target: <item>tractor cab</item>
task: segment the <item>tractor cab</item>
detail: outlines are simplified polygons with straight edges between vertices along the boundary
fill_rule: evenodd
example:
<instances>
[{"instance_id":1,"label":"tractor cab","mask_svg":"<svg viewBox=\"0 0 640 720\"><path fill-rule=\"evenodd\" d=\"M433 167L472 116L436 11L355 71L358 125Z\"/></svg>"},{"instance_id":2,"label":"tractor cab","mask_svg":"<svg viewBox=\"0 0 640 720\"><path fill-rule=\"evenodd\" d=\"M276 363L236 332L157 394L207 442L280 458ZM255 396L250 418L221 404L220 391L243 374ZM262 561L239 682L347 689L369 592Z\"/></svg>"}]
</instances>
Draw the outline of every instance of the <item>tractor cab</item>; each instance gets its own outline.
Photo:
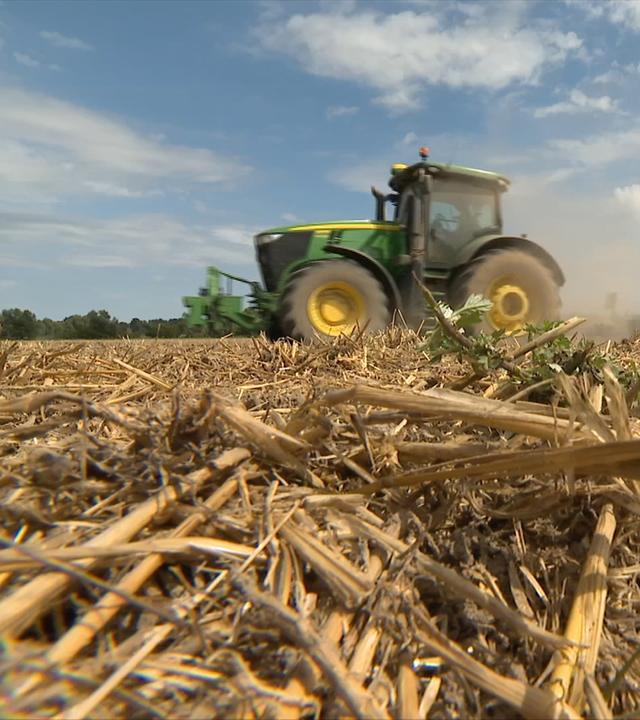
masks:
<instances>
[{"instance_id":1,"label":"tractor cab","mask_svg":"<svg viewBox=\"0 0 640 720\"><path fill-rule=\"evenodd\" d=\"M413 277L430 280L439 298L446 301L451 268L457 266L466 249L486 236L501 235L502 219L500 209L500 195L508 188L509 180L495 173L459 166L431 162L428 158L429 150L423 147L420 151L420 162L412 165L396 164L392 166L389 183L392 193L386 195L372 187L376 205L377 220L385 221L388 203L391 207L393 221L403 228L407 239L408 264L411 271L402 284L404 302L411 324L418 325L423 317L423 304L420 300L420 294Z\"/></svg>"},{"instance_id":2,"label":"tractor cab","mask_svg":"<svg viewBox=\"0 0 640 720\"><path fill-rule=\"evenodd\" d=\"M463 246L481 236L502 234L502 220L500 202L501 194L508 189L509 179L495 173L459 166L435 163L428 160L428 148L421 148L422 161L411 166L399 163L392 166L389 184L394 193L384 195L373 187L372 192L376 200L376 215L379 220L385 220L385 203L391 204L393 221L408 229L415 235L424 235L419 240L420 247L427 255L430 262L451 264Z\"/></svg>"}]
</instances>

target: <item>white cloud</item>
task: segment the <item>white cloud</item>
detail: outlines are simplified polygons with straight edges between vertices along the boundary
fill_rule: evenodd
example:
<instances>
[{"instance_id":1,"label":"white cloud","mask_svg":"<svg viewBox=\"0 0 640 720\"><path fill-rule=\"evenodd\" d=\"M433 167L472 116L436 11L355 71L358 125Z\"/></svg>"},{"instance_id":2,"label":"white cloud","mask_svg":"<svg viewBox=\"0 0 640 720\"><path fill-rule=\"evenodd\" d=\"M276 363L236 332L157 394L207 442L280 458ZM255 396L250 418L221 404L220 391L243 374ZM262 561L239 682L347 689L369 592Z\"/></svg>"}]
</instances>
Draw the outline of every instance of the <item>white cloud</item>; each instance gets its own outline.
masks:
<instances>
[{"instance_id":1,"label":"white cloud","mask_svg":"<svg viewBox=\"0 0 640 720\"><path fill-rule=\"evenodd\" d=\"M260 18L264 21L271 21L280 19L286 12L285 3L281 0L258 0L257 5Z\"/></svg>"},{"instance_id":2,"label":"white cloud","mask_svg":"<svg viewBox=\"0 0 640 720\"><path fill-rule=\"evenodd\" d=\"M41 31L40 36L54 46L60 48L82 50L86 51L93 50L93 47L87 43L77 38L64 35L56 31Z\"/></svg>"},{"instance_id":3,"label":"white cloud","mask_svg":"<svg viewBox=\"0 0 640 720\"><path fill-rule=\"evenodd\" d=\"M13 54L15 60L20 64L30 68L35 68L40 67L40 62L33 58L29 55L25 53L15 52Z\"/></svg>"},{"instance_id":4,"label":"white cloud","mask_svg":"<svg viewBox=\"0 0 640 720\"><path fill-rule=\"evenodd\" d=\"M640 0L615 0L607 4L607 10L610 18L613 22L624 25L633 30L640 31Z\"/></svg>"},{"instance_id":5,"label":"white cloud","mask_svg":"<svg viewBox=\"0 0 640 720\"><path fill-rule=\"evenodd\" d=\"M357 106L329 106L326 111L326 115L328 119L333 119L337 117L352 116L358 113L359 109Z\"/></svg>"},{"instance_id":6,"label":"white cloud","mask_svg":"<svg viewBox=\"0 0 640 720\"><path fill-rule=\"evenodd\" d=\"M618 70L609 70L594 77L591 81L595 84L604 84L619 83L622 79L622 73Z\"/></svg>"},{"instance_id":7,"label":"white cloud","mask_svg":"<svg viewBox=\"0 0 640 720\"><path fill-rule=\"evenodd\" d=\"M286 212L281 215L281 216L284 221L292 223L297 222L299 219L295 214L287 212Z\"/></svg>"},{"instance_id":8,"label":"white cloud","mask_svg":"<svg viewBox=\"0 0 640 720\"><path fill-rule=\"evenodd\" d=\"M164 193L159 190L139 191L135 191L128 188L111 183L94 181L85 181L84 185L96 194L114 197L129 198L136 198L162 195Z\"/></svg>"},{"instance_id":9,"label":"white cloud","mask_svg":"<svg viewBox=\"0 0 640 720\"><path fill-rule=\"evenodd\" d=\"M582 42L574 32L563 33L524 17L521 3L491 3L453 23L437 5L420 12L408 11L386 14L370 9L347 13L335 10L306 14L295 14L277 23L260 25L258 36L263 46L272 51L290 53L310 74L358 82L376 91L376 101L394 110L405 110L419 105L422 90L430 85L497 90L518 83L534 83L547 66L561 62L581 47Z\"/></svg>"},{"instance_id":10,"label":"white cloud","mask_svg":"<svg viewBox=\"0 0 640 720\"><path fill-rule=\"evenodd\" d=\"M640 31L640 0L564 0L567 5L577 8L586 14L590 19L598 19L605 18L613 23L623 25L629 29L635 31Z\"/></svg>"},{"instance_id":11,"label":"white cloud","mask_svg":"<svg viewBox=\"0 0 640 720\"><path fill-rule=\"evenodd\" d=\"M376 158L362 162L349 163L339 168L332 170L328 179L332 183L349 191L356 192L369 193L372 185L381 188L386 188L389 177L389 170L392 163L391 159Z\"/></svg>"},{"instance_id":12,"label":"white cloud","mask_svg":"<svg viewBox=\"0 0 640 720\"><path fill-rule=\"evenodd\" d=\"M621 160L640 160L640 125L626 130L605 132L579 139L570 138L553 140L548 143L549 148L557 155L558 153L573 162L587 166L596 166L600 167Z\"/></svg>"},{"instance_id":13,"label":"white cloud","mask_svg":"<svg viewBox=\"0 0 640 720\"><path fill-rule=\"evenodd\" d=\"M430 149L431 157L434 161L495 169L504 169L504 162L499 163L502 168L494 166L493 153L487 143L480 143L476 134L449 133L434 134L421 128L419 132L409 131L403 137L382 139L374 153L368 153L364 159L358 154L354 153L341 157L327 178L330 182L346 190L369 194L372 185L384 190L388 187L391 168L394 163L409 163L418 161L418 147L426 144Z\"/></svg>"},{"instance_id":14,"label":"white cloud","mask_svg":"<svg viewBox=\"0 0 640 720\"><path fill-rule=\"evenodd\" d=\"M553 185L563 185L569 180L577 175L579 171L577 167L560 167L551 171L525 173L516 171L511 177L513 183L505 202L508 206L512 198L517 199L522 199L539 197L550 191L554 192Z\"/></svg>"},{"instance_id":15,"label":"white cloud","mask_svg":"<svg viewBox=\"0 0 640 720\"><path fill-rule=\"evenodd\" d=\"M121 256L109 255L103 255L91 253L87 255L74 255L67 257L63 260L63 264L74 267L99 268L126 268L135 267L135 263L129 258Z\"/></svg>"},{"instance_id":16,"label":"white cloud","mask_svg":"<svg viewBox=\"0 0 640 720\"><path fill-rule=\"evenodd\" d=\"M614 196L617 202L626 209L632 211L640 217L640 184L633 184L633 185L618 187L614 189Z\"/></svg>"},{"instance_id":17,"label":"white cloud","mask_svg":"<svg viewBox=\"0 0 640 720\"><path fill-rule=\"evenodd\" d=\"M57 175L59 181L64 175L64 168L61 162L56 162L52 159L47 159L34 147L6 138L0 138L0 192L17 192L21 187L38 195L45 187L55 188Z\"/></svg>"},{"instance_id":18,"label":"white cloud","mask_svg":"<svg viewBox=\"0 0 640 720\"><path fill-rule=\"evenodd\" d=\"M204 214L208 213L210 209L208 204L200 200L193 200L193 206L196 212L200 214Z\"/></svg>"},{"instance_id":19,"label":"white cloud","mask_svg":"<svg viewBox=\"0 0 640 720\"><path fill-rule=\"evenodd\" d=\"M47 196L54 198L66 194L98 193L126 197L142 196L158 190L158 183L219 183L248 169L207 149L175 145L145 136L133 130L122 121L52 97L14 89L0 87L0 202L25 196L33 200Z\"/></svg>"},{"instance_id":20,"label":"white cloud","mask_svg":"<svg viewBox=\"0 0 640 720\"><path fill-rule=\"evenodd\" d=\"M592 81L595 84L621 84L626 78L640 75L640 63L637 64L633 63L622 65L614 61L609 70L593 78Z\"/></svg>"},{"instance_id":21,"label":"white cloud","mask_svg":"<svg viewBox=\"0 0 640 720\"><path fill-rule=\"evenodd\" d=\"M615 112L619 112L617 101L608 96L592 97L588 96L580 90L575 89L571 91L568 100L556 103L548 106L537 108L534 112L534 117L539 118L543 118L551 115L562 114L571 114L587 112L603 112L608 113Z\"/></svg>"},{"instance_id":22,"label":"white cloud","mask_svg":"<svg viewBox=\"0 0 640 720\"><path fill-rule=\"evenodd\" d=\"M0 212L0 245L3 249L2 266L41 267L47 254L56 257L47 264L55 263L60 266L113 268L117 267L140 268L174 268L178 266L205 267L209 264L232 264L238 266L254 266L253 236L259 229L253 226L229 225L189 224L169 215L153 214L106 220L71 220L50 215Z\"/></svg>"},{"instance_id":23,"label":"white cloud","mask_svg":"<svg viewBox=\"0 0 640 720\"><path fill-rule=\"evenodd\" d=\"M411 145L415 144L418 140L417 134L412 131L407 132L401 141L402 145Z\"/></svg>"}]
</instances>

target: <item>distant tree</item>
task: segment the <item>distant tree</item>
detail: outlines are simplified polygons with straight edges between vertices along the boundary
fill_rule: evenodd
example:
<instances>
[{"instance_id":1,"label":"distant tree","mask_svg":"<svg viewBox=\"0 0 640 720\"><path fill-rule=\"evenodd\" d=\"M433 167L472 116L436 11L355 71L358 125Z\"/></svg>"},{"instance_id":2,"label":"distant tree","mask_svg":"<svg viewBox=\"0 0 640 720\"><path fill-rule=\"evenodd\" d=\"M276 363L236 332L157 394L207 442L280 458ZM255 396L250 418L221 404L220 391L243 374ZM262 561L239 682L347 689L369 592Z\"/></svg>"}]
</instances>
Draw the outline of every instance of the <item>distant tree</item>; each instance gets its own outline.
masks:
<instances>
[{"instance_id":1,"label":"distant tree","mask_svg":"<svg viewBox=\"0 0 640 720\"><path fill-rule=\"evenodd\" d=\"M87 337L90 339L106 339L119 337L118 328L118 323L117 319L111 317L109 313L105 310L94 311L92 310L85 316L85 320L87 328Z\"/></svg>"},{"instance_id":2,"label":"distant tree","mask_svg":"<svg viewBox=\"0 0 640 720\"><path fill-rule=\"evenodd\" d=\"M45 318L38 320L38 326L37 335L38 339L58 339L62 330L62 323L53 320L49 318Z\"/></svg>"},{"instance_id":3,"label":"distant tree","mask_svg":"<svg viewBox=\"0 0 640 720\"><path fill-rule=\"evenodd\" d=\"M38 330L38 322L34 313L28 310L15 308L4 310L0 314L0 336L9 339L32 339L36 337Z\"/></svg>"},{"instance_id":4,"label":"distant tree","mask_svg":"<svg viewBox=\"0 0 640 720\"><path fill-rule=\"evenodd\" d=\"M0 311L0 338L14 339L112 339L124 337L135 338L162 338L207 337L207 328L189 328L185 318L142 320L134 317L129 324L111 316L107 310L93 310L84 315L75 314L58 321L47 318L38 320L32 311L13 308Z\"/></svg>"},{"instance_id":5,"label":"distant tree","mask_svg":"<svg viewBox=\"0 0 640 720\"><path fill-rule=\"evenodd\" d=\"M86 335L86 323L84 317L76 314L64 318L59 324L57 335L59 339L83 339Z\"/></svg>"},{"instance_id":6,"label":"distant tree","mask_svg":"<svg viewBox=\"0 0 640 720\"><path fill-rule=\"evenodd\" d=\"M197 334L194 330L188 327L185 318L177 318L168 320L156 319L148 321L147 336L167 339L193 336Z\"/></svg>"},{"instance_id":7,"label":"distant tree","mask_svg":"<svg viewBox=\"0 0 640 720\"><path fill-rule=\"evenodd\" d=\"M105 310L97 311L93 310L83 316L79 315L73 315L65 318L60 324L60 329L56 333L57 337L64 339L107 339L120 337L118 321L114 318Z\"/></svg>"},{"instance_id":8,"label":"distant tree","mask_svg":"<svg viewBox=\"0 0 640 720\"><path fill-rule=\"evenodd\" d=\"M130 322L128 325L129 329L129 337L133 337L140 338L146 336L147 322L135 317Z\"/></svg>"}]
</instances>

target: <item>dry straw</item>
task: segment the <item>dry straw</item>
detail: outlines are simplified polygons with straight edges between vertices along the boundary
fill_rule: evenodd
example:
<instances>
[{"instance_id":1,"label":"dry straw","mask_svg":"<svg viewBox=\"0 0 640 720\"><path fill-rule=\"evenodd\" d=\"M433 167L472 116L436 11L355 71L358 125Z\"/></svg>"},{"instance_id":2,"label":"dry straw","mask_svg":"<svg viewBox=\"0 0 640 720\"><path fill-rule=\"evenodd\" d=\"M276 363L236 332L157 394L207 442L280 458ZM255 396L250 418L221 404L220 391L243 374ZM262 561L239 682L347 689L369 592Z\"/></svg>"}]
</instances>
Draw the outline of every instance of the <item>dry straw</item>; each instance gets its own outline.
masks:
<instances>
[{"instance_id":1,"label":"dry straw","mask_svg":"<svg viewBox=\"0 0 640 720\"><path fill-rule=\"evenodd\" d=\"M531 718L609 717L640 712L637 619L640 540L640 435L633 390L624 391L611 370L589 370L515 388L512 373L530 367L531 351L580 325L577 317L526 345L512 346L501 367L484 377L454 358L432 364L416 349L421 340L407 330L312 345L254 340L4 344L0 349L0 635L0 714L5 717L283 717L486 717L489 712ZM640 355L640 345L631 341L612 348L614 362L629 370Z\"/></svg>"}]
</instances>

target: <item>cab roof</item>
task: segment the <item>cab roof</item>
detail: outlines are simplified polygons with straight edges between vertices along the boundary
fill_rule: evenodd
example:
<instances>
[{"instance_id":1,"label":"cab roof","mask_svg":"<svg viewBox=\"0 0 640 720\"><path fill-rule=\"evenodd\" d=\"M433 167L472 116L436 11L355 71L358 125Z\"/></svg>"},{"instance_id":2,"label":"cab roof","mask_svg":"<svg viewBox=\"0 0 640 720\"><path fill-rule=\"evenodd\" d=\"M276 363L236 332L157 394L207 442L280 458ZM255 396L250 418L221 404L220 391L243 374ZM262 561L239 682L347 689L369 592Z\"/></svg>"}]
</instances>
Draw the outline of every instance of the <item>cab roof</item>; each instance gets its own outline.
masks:
<instances>
[{"instance_id":1,"label":"cab roof","mask_svg":"<svg viewBox=\"0 0 640 720\"><path fill-rule=\"evenodd\" d=\"M443 177L458 178L463 181L477 182L482 184L495 185L504 192L510 184L510 180L506 176L493 172L464 166L434 162L429 160L425 162L420 162L400 170L391 176L389 184L392 189L399 191L415 180L416 170L422 168L435 177Z\"/></svg>"}]
</instances>

